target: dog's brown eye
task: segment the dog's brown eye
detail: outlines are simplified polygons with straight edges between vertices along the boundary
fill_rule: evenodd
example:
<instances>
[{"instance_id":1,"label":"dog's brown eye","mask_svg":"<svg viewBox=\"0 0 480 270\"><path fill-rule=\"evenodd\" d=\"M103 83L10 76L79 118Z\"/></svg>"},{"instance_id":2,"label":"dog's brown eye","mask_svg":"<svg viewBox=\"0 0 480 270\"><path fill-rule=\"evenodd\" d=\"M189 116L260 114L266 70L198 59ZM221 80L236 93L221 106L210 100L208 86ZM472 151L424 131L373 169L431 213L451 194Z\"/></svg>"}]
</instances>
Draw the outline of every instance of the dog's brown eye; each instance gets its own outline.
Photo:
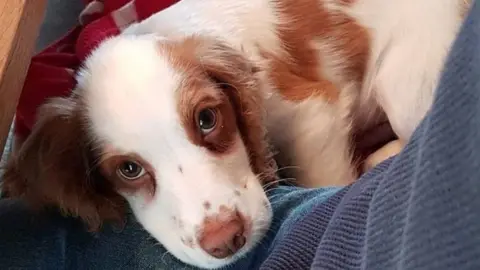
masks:
<instances>
[{"instance_id":1,"label":"dog's brown eye","mask_svg":"<svg viewBox=\"0 0 480 270\"><path fill-rule=\"evenodd\" d=\"M145 171L143 167L139 164L133 161L126 161L122 163L118 167L117 171L119 175L123 178L127 180L135 180L141 177L145 174Z\"/></svg>"},{"instance_id":2,"label":"dog's brown eye","mask_svg":"<svg viewBox=\"0 0 480 270\"><path fill-rule=\"evenodd\" d=\"M207 134L214 130L216 125L217 119L216 113L213 109L209 108L208 109L204 109L199 112L198 117L198 125L200 129L203 134Z\"/></svg>"}]
</instances>

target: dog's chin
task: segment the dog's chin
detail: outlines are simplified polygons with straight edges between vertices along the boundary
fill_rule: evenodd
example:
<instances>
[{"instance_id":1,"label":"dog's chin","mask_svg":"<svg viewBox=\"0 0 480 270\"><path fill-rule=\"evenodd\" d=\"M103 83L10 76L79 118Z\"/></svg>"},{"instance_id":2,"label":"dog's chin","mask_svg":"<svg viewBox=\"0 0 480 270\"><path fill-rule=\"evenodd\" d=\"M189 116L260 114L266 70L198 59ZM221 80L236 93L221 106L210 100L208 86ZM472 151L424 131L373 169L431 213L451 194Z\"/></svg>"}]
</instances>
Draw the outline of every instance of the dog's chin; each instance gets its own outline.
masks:
<instances>
[{"instance_id":1,"label":"dog's chin","mask_svg":"<svg viewBox=\"0 0 480 270\"><path fill-rule=\"evenodd\" d=\"M217 259L213 257L210 257L210 259L209 264L204 266L207 269L221 269L227 266L234 264L240 260L241 258L245 257L246 254L253 249L253 245L248 247L244 247L244 248L233 255L231 257L223 259Z\"/></svg>"},{"instance_id":2,"label":"dog's chin","mask_svg":"<svg viewBox=\"0 0 480 270\"><path fill-rule=\"evenodd\" d=\"M248 255L251 251L255 249L255 248L262 238L263 237L258 237L259 239L254 239L251 237L243 248L229 258L222 259L218 259L210 256L207 262L201 262L194 264L197 267L207 269L223 269L223 268L236 263ZM256 236L260 234L261 233L251 234ZM265 234L263 231L262 236Z\"/></svg>"},{"instance_id":3,"label":"dog's chin","mask_svg":"<svg viewBox=\"0 0 480 270\"><path fill-rule=\"evenodd\" d=\"M221 269L225 267L236 263L253 249L253 246L251 242L247 243L248 247L246 246L236 253L230 257L222 259L218 259L206 254L199 252L203 254L197 254L197 258L193 258L194 256L185 253L181 255L179 254L174 254L175 257L180 261L186 264L202 269Z\"/></svg>"}]
</instances>

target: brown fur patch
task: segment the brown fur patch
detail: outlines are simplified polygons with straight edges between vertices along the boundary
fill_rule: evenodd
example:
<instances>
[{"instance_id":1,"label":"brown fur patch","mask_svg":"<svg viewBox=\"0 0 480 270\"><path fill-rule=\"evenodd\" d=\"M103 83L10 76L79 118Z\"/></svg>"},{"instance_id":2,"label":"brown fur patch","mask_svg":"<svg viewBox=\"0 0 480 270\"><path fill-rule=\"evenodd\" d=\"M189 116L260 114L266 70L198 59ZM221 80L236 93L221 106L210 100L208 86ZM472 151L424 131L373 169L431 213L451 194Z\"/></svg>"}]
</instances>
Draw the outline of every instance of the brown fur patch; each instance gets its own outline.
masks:
<instances>
[{"instance_id":1,"label":"brown fur patch","mask_svg":"<svg viewBox=\"0 0 480 270\"><path fill-rule=\"evenodd\" d=\"M119 221L123 218L125 205L124 199L116 193L112 183L104 178L98 170L95 162L96 158L84 127L82 112L77 98L58 98L41 107L39 118L32 132L15 155L9 160L4 177L4 188L8 196L25 198L32 206L39 208L46 206L59 207L65 214L83 219L88 225L91 230L98 230L104 221L108 220Z\"/></svg>"},{"instance_id":2,"label":"brown fur patch","mask_svg":"<svg viewBox=\"0 0 480 270\"><path fill-rule=\"evenodd\" d=\"M367 61L370 43L367 30L360 26L350 17L342 13L333 13L321 5L322 1L302 0L275 0L283 24L277 26L278 34L283 44L286 55L282 56L283 62L275 57L270 64L270 77L286 99L297 101L313 96L323 96L329 101L336 101L338 97L338 91L335 86L320 74L322 64L319 58L319 53L313 44L316 40L327 41L332 50L344 59L343 73L347 76L347 80L361 82L363 78ZM348 5L353 1L339 0L339 4Z\"/></svg>"},{"instance_id":3,"label":"brown fur patch","mask_svg":"<svg viewBox=\"0 0 480 270\"><path fill-rule=\"evenodd\" d=\"M317 79L313 80L306 78L291 70L291 63L267 52L262 52L262 56L267 59L269 63L268 77L275 86L283 97L291 101L301 101L311 97L324 97L326 101L332 103L337 101L339 96L339 91L330 81L321 79L322 80Z\"/></svg>"},{"instance_id":4,"label":"brown fur patch","mask_svg":"<svg viewBox=\"0 0 480 270\"><path fill-rule=\"evenodd\" d=\"M164 44L160 47L169 55L174 67L180 72L187 75L178 90L179 100L178 110L182 120L183 125L190 139L194 144L205 147L213 152L221 154L226 153L234 146L235 138L238 133L236 123L236 115L228 97L222 88L208 72L202 66L196 54L198 47L197 39L187 39L183 42L177 43ZM204 136L199 129L198 124L198 114L205 109L212 109L216 115L216 128L210 133ZM228 84L224 87L231 87Z\"/></svg>"},{"instance_id":5,"label":"brown fur patch","mask_svg":"<svg viewBox=\"0 0 480 270\"><path fill-rule=\"evenodd\" d=\"M236 118L234 110L226 95L217 91L215 83L209 81L205 74L197 74L192 70L192 76L183 82L180 91L180 102L179 109L183 124L190 139L194 144L205 147L213 152L220 154L227 153L234 147L235 140L237 133ZM197 124L199 120L198 117L200 112L205 109L212 109L216 116L216 126L213 131L205 135L201 133ZM208 88L212 88L210 92Z\"/></svg>"},{"instance_id":6,"label":"brown fur patch","mask_svg":"<svg viewBox=\"0 0 480 270\"><path fill-rule=\"evenodd\" d=\"M99 167L102 173L114 186L115 190L130 193L143 192L147 199L152 199L156 191L156 186L154 170L150 164L138 155L133 153L127 154L123 154L113 150L108 150L100 155ZM132 161L137 163L145 169L146 173L138 179L131 181L124 179L118 175L117 170L121 163L128 161Z\"/></svg>"},{"instance_id":7,"label":"brown fur patch","mask_svg":"<svg viewBox=\"0 0 480 270\"><path fill-rule=\"evenodd\" d=\"M216 153L226 153L233 145L235 135L239 133L249 155L252 169L255 174L266 175L261 179L268 182L275 179L275 164L265 136L266 132L263 120L264 114L263 110L262 89L256 75L256 67L238 51L213 38L190 36L177 41L159 44L159 52L169 57L172 64L179 72L185 75L184 82L178 92L179 100L178 107L179 113L182 117L183 124L192 142L198 145L202 145ZM194 126L196 124L193 120L198 110L207 107L215 108L221 119L220 132L211 138L202 138Z\"/></svg>"}]
</instances>

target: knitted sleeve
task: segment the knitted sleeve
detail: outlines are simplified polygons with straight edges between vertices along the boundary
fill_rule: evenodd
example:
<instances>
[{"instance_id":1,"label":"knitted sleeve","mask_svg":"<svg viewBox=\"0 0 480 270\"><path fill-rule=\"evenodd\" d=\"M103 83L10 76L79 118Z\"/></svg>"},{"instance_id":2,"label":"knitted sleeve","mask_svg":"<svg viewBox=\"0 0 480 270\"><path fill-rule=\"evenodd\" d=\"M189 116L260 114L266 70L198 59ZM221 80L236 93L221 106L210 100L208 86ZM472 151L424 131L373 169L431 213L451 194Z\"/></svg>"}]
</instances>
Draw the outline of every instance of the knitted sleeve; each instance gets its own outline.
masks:
<instances>
[{"instance_id":1,"label":"knitted sleeve","mask_svg":"<svg viewBox=\"0 0 480 270\"><path fill-rule=\"evenodd\" d=\"M476 1L463 26L451 52L439 85L433 107L416 132L406 148L401 154L385 162L351 186L310 210L304 219L298 222L273 245L270 255L264 263L261 269L380 269L430 269L434 270L451 269L480 269L480 2Z\"/></svg>"}]
</instances>

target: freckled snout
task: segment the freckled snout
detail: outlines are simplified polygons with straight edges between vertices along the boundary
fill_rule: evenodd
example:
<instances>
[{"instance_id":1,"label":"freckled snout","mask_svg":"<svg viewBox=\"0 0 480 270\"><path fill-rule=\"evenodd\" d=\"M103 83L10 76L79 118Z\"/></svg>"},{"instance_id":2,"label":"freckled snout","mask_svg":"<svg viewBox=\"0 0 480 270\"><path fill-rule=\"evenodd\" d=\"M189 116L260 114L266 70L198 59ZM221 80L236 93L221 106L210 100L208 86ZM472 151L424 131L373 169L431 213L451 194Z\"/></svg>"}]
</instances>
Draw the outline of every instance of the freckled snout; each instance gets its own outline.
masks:
<instances>
[{"instance_id":1,"label":"freckled snout","mask_svg":"<svg viewBox=\"0 0 480 270\"><path fill-rule=\"evenodd\" d=\"M203 225L203 229L199 236L198 241L202 249L215 258L222 259L231 256L241 249L246 243L246 221L238 211L233 211L225 213L225 211L220 211L223 213L205 218Z\"/></svg>"}]
</instances>

